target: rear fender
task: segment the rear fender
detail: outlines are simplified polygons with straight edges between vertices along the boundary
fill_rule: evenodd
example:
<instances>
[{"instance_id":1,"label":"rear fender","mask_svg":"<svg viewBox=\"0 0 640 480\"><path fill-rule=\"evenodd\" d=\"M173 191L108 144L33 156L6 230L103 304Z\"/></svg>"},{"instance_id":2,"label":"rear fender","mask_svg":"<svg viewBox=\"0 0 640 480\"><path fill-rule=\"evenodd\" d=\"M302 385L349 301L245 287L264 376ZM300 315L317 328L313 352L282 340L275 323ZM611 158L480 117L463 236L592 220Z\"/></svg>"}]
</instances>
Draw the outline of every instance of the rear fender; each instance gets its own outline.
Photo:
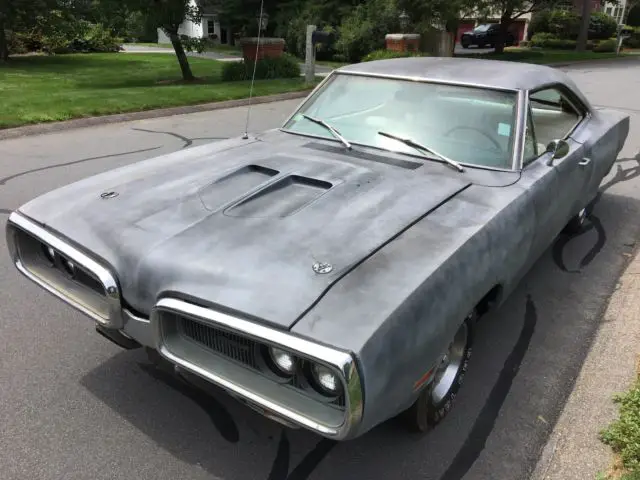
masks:
<instances>
[{"instance_id":1,"label":"rear fender","mask_svg":"<svg viewBox=\"0 0 640 480\"><path fill-rule=\"evenodd\" d=\"M610 171L627 140L630 124L629 114L611 109L595 109L585 124L572 135L573 139L583 144L585 148L585 156L589 157L595 164L585 200L590 201L596 194L602 180Z\"/></svg>"}]
</instances>

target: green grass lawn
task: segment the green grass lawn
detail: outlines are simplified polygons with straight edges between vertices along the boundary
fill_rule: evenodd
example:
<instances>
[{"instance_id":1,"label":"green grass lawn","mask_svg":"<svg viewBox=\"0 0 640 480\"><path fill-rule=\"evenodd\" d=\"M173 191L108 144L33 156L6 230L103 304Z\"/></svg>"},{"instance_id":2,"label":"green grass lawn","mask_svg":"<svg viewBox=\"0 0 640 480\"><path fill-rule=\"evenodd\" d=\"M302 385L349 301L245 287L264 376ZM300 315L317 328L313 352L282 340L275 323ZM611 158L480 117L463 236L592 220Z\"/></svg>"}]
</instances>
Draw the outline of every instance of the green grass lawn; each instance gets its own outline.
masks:
<instances>
[{"instance_id":1,"label":"green grass lawn","mask_svg":"<svg viewBox=\"0 0 640 480\"><path fill-rule=\"evenodd\" d=\"M85 54L71 55L14 57L5 65L0 65L0 128L13 127L26 124L64 120L75 118L236 99L248 97L250 82L223 83L219 77L224 63L208 59L190 58L189 62L199 82L192 84L182 84L180 70L175 56L166 54L134 54L114 53L110 54ZM255 81L254 96L304 90L313 87L304 83L304 77L292 79L265 80Z\"/></svg>"}]
</instances>

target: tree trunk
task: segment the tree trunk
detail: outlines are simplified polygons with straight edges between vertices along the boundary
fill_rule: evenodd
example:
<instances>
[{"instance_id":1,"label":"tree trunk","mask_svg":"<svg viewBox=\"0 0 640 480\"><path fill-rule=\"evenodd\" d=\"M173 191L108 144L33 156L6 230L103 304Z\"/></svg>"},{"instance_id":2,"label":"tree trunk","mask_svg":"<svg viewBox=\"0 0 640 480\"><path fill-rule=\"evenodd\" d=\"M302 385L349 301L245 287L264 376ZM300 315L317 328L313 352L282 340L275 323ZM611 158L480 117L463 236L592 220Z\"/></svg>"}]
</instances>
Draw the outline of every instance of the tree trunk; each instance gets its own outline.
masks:
<instances>
[{"instance_id":1,"label":"tree trunk","mask_svg":"<svg viewBox=\"0 0 640 480\"><path fill-rule=\"evenodd\" d=\"M588 31L590 23L591 12L592 8L592 0L583 0L581 26L579 34L576 45L576 51L586 51L588 36Z\"/></svg>"},{"instance_id":2,"label":"tree trunk","mask_svg":"<svg viewBox=\"0 0 640 480\"><path fill-rule=\"evenodd\" d=\"M455 56L455 50L457 34L460 22L460 17L455 17L453 18L449 18L446 23L446 30L452 37L450 56Z\"/></svg>"},{"instance_id":3,"label":"tree trunk","mask_svg":"<svg viewBox=\"0 0 640 480\"><path fill-rule=\"evenodd\" d=\"M191 81L196 80L192 72L189 64L188 59L181 42L180 38L176 32L167 32L175 52L178 61L181 69L183 79L187 81Z\"/></svg>"},{"instance_id":4,"label":"tree trunk","mask_svg":"<svg viewBox=\"0 0 640 480\"><path fill-rule=\"evenodd\" d=\"M495 50L495 53L500 54L504 53L505 44L508 33L509 28L512 22L512 18L513 10L508 10L502 13L500 24L499 34L496 42L494 46Z\"/></svg>"},{"instance_id":5,"label":"tree trunk","mask_svg":"<svg viewBox=\"0 0 640 480\"><path fill-rule=\"evenodd\" d=\"M8 45L5 31L4 24L0 23L0 62L7 62L9 57Z\"/></svg>"}]
</instances>

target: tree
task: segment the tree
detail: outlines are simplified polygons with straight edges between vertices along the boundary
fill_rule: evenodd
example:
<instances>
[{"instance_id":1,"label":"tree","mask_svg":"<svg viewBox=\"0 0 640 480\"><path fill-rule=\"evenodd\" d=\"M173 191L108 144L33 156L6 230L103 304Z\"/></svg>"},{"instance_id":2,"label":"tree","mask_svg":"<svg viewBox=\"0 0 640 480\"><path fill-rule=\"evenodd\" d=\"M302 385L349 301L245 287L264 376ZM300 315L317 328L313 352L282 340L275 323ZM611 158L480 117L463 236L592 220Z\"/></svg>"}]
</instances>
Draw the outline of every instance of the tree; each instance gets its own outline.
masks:
<instances>
[{"instance_id":1,"label":"tree","mask_svg":"<svg viewBox=\"0 0 640 480\"><path fill-rule=\"evenodd\" d=\"M57 7L63 7L55 4L59 3L54 0L0 0L0 62L6 62L9 57L9 32L13 32L20 31L35 25L36 19L41 13L57 9Z\"/></svg>"},{"instance_id":2,"label":"tree","mask_svg":"<svg viewBox=\"0 0 640 480\"><path fill-rule=\"evenodd\" d=\"M475 10L477 14L484 17L499 16L500 20L500 32L495 49L495 53L503 53L506 40L509 28L514 21L525 14L538 12L546 9L550 9L565 3L565 0L479 0L476 4Z\"/></svg>"},{"instance_id":3,"label":"tree","mask_svg":"<svg viewBox=\"0 0 640 480\"><path fill-rule=\"evenodd\" d=\"M581 20L580 31L577 39L576 48L577 51L586 51L587 45L589 27L592 8L592 0L583 0L582 5Z\"/></svg>"},{"instance_id":4,"label":"tree","mask_svg":"<svg viewBox=\"0 0 640 480\"><path fill-rule=\"evenodd\" d=\"M426 29L433 29L436 25L455 38L461 20L474 12L477 0L433 0L426 2L423 0L400 0L400 7L407 12L421 34ZM455 48L455 40L451 44L451 56Z\"/></svg>"},{"instance_id":5,"label":"tree","mask_svg":"<svg viewBox=\"0 0 640 480\"><path fill-rule=\"evenodd\" d=\"M152 25L163 30L170 40L176 55L184 80L189 81L195 80L185 50L199 49L196 42L184 44L178 32L181 25L186 19L198 24L201 20L201 7L210 0L202 0L195 2L187 0L100 0L104 4L126 5L131 11L140 13L147 18Z\"/></svg>"}]
</instances>

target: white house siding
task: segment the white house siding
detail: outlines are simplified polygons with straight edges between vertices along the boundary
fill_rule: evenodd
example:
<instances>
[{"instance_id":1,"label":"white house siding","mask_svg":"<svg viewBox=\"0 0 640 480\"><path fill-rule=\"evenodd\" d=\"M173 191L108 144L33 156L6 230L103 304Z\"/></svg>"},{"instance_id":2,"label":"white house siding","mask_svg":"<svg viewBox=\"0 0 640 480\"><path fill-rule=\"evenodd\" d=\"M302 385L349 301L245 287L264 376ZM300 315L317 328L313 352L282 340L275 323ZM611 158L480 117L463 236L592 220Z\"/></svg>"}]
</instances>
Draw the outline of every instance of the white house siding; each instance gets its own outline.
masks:
<instances>
[{"instance_id":1,"label":"white house siding","mask_svg":"<svg viewBox=\"0 0 640 480\"><path fill-rule=\"evenodd\" d=\"M199 24L187 20L181 24L178 30L178 35L186 35L190 37L196 37L203 38L203 27L201 23ZM168 43L171 41L166 34L162 29L158 29L158 43Z\"/></svg>"},{"instance_id":2,"label":"white house siding","mask_svg":"<svg viewBox=\"0 0 640 480\"><path fill-rule=\"evenodd\" d=\"M221 27L215 15L206 14L208 15L203 15L199 23L195 23L190 20L185 20L180 26L178 32L179 35L186 35L190 37L203 38L209 37L209 33L214 33L219 40L221 32ZM158 29L158 43L169 43L170 41L167 35L162 29ZM209 21L213 21L213 32L209 32ZM195 0L191 0L190 3L193 6L197 5Z\"/></svg>"},{"instance_id":3,"label":"white house siding","mask_svg":"<svg viewBox=\"0 0 640 480\"><path fill-rule=\"evenodd\" d=\"M626 0L620 0L618 4L614 4L607 2L604 7L604 12L611 16L615 19L618 24L623 23L625 19L626 21L627 6L629 2Z\"/></svg>"}]
</instances>

